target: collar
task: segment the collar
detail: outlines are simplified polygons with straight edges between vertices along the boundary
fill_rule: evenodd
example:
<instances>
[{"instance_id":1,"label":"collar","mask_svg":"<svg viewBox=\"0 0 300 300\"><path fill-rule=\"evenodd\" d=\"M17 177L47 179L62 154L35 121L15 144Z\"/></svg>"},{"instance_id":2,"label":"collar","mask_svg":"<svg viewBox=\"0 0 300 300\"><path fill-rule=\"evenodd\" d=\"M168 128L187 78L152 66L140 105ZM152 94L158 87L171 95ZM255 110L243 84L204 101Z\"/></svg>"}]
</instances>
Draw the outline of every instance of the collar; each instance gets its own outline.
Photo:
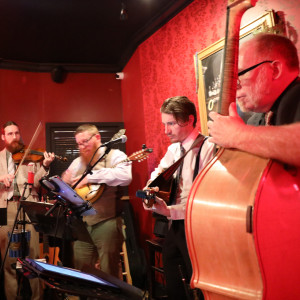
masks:
<instances>
[{"instance_id":1,"label":"collar","mask_svg":"<svg viewBox=\"0 0 300 300\"><path fill-rule=\"evenodd\" d=\"M12 153L5 148L6 154L7 161L11 156L12 158Z\"/></svg>"},{"instance_id":2,"label":"collar","mask_svg":"<svg viewBox=\"0 0 300 300\"><path fill-rule=\"evenodd\" d=\"M295 85L300 82L300 78L297 76L285 89L273 104L270 110L270 111L275 112L277 109L281 100L290 88L294 86Z\"/></svg>"},{"instance_id":3,"label":"collar","mask_svg":"<svg viewBox=\"0 0 300 300\"><path fill-rule=\"evenodd\" d=\"M193 143L196 139L200 133L197 128L192 129L194 130L188 135L188 137L180 144L184 147L185 151L189 150Z\"/></svg>"}]
</instances>

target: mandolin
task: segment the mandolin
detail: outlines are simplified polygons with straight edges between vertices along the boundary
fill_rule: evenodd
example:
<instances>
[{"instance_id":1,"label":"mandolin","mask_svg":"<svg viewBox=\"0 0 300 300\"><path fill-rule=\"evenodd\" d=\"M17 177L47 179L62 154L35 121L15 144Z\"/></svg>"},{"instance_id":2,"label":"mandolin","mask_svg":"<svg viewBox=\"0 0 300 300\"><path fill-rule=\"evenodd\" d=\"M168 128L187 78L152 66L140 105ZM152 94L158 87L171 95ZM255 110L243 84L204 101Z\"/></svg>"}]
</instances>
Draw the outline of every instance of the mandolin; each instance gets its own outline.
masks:
<instances>
[{"instance_id":1,"label":"mandolin","mask_svg":"<svg viewBox=\"0 0 300 300\"><path fill-rule=\"evenodd\" d=\"M106 186L107 185L103 183L101 184L88 184L84 186L81 188L76 188L75 190L78 195L83 199L92 203L93 203L100 198L104 191ZM146 148L145 146L145 148L139 151L135 152L131 155L125 159L112 166L112 168L116 167L118 164L126 162L135 161L136 161L140 162L147 158L149 154L153 151L152 148Z\"/></svg>"}]
</instances>

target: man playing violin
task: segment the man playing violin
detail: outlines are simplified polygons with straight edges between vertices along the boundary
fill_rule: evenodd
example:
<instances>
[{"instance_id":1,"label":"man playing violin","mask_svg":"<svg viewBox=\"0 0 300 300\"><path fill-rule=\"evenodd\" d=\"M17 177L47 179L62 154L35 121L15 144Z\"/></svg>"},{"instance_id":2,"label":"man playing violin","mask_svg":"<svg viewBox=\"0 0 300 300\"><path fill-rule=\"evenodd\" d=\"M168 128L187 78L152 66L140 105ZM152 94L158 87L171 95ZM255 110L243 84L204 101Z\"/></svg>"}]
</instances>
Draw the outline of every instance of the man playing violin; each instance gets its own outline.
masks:
<instances>
[{"instance_id":1,"label":"man playing violin","mask_svg":"<svg viewBox=\"0 0 300 300\"><path fill-rule=\"evenodd\" d=\"M131 162L125 162L127 155L118 149L111 149L94 167L91 174L87 175L77 186L77 189L85 188L88 183L101 189L105 186L103 192L96 195L91 202L98 214L90 216L84 216L83 219L86 223L87 229L93 241L93 244L81 241L74 241L74 268L81 270L86 265L93 267L99 262L100 269L104 272L119 278L119 268L120 252L123 240L120 200L120 186L125 186L129 185L132 179L131 168ZM86 169L88 165L94 165L103 155L107 149L106 147L101 147L101 137L98 129L95 125L89 124L83 124L76 129L75 136L76 142L80 152L80 156L74 160L61 177L68 184L72 186L79 180Z\"/></svg>"},{"instance_id":2,"label":"man playing violin","mask_svg":"<svg viewBox=\"0 0 300 300\"><path fill-rule=\"evenodd\" d=\"M234 148L267 158L275 159L287 164L300 167L300 92L299 63L296 46L287 38L279 35L262 33L241 45L239 57L239 67L237 93L237 102L243 112L256 112L247 122L247 126L238 115L235 103L231 103L229 116L222 116L214 112L209 115L212 120L207 123L211 137L211 141L223 147ZM256 126L258 125L272 125L270 126Z\"/></svg>"},{"instance_id":3,"label":"man playing violin","mask_svg":"<svg viewBox=\"0 0 300 300\"><path fill-rule=\"evenodd\" d=\"M17 175L15 177L16 166L12 158L12 154L19 150L23 144L20 132L19 127L15 122L9 121L3 125L1 139L5 143L5 147L0 153L0 211L1 215L0 222L0 239L1 257L4 259L8 241L8 232L11 232L17 212L20 198L23 193L23 190L28 179L28 165L22 164L19 168ZM32 201L38 201L39 180L44 176L48 174L50 164L54 159L54 154L45 152L42 164L38 163L33 164L36 171L32 188L24 194L24 199ZM16 277L16 272L12 265L16 263L16 258L7 256L4 263L4 269L5 291L7 300L12 300L16 299L18 292L18 285ZM26 229L31 231L29 256L33 258L39 258L39 235L34 229L32 225L26 225ZM32 293L31 299L40 299L42 292L40 288L38 279L31 279L30 282Z\"/></svg>"},{"instance_id":4,"label":"man playing violin","mask_svg":"<svg viewBox=\"0 0 300 300\"><path fill-rule=\"evenodd\" d=\"M199 145L193 148L184 158L182 167L181 176L174 175L179 181L169 205L162 199L156 196L154 205L149 209L144 203L144 208L155 212L168 218L169 222L169 229L165 238L163 246L163 265L167 289L168 299L189 299L186 293L182 278L182 274L188 284L192 274L192 268L189 256L186 242L184 222L188 195L194 179L198 173L210 159L213 155L215 145L205 140L201 146ZM177 96L165 100L161 107L161 119L165 130L165 134L169 137L171 144L168 149L157 168L152 172L150 180L148 181L147 186L161 173L179 159L182 152L188 151L196 139L199 135L199 131L196 127L197 119L196 109L194 103L184 96ZM154 188L157 192L159 187Z\"/></svg>"}]
</instances>

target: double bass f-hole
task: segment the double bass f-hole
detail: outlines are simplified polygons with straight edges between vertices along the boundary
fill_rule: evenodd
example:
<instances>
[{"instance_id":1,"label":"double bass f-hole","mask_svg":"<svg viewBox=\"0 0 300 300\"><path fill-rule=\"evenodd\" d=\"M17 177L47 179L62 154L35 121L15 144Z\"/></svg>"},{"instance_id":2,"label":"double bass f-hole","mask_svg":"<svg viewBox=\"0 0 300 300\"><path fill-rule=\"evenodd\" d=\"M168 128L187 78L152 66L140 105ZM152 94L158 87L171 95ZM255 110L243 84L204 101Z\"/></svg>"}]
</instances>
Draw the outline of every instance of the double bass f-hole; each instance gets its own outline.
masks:
<instances>
[{"instance_id":1,"label":"double bass f-hole","mask_svg":"<svg viewBox=\"0 0 300 300\"><path fill-rule=\"evenodd\" d=\"M248 205L250 206L247 207L246 216L246 232L249 233L253 233L253 226L252 228L253 220L253 206Z\"/></svg>"}]
</instances>

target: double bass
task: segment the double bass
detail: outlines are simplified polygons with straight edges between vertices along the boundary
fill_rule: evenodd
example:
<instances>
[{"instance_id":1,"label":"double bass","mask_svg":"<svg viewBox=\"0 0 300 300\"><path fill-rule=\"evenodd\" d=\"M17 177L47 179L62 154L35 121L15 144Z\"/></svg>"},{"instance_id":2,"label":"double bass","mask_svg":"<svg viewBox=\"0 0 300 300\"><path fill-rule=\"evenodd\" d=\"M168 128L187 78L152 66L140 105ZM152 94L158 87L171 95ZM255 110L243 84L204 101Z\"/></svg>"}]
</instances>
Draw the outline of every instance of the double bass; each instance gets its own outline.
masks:
<instances>
[{"instance_id":1,"label":"double bass","mask_svg":"<svg viewBox=\"0 0 300 300\"><path fill-rule=\"evenodd\" d=\"M233 149L225 149L221 148L213 159L201 172L195 180L190 192L187 207L185 228L188 247L193 269L193 274L191 280L191 288L198 288L202 290L206 300L260 299L267 300L295 300L300 298L300 174L298 169L287 166L278 162ZM221 94L222 105L221 114L228 114L229 103L235 100L237 77L237 66L240 20L245 11L255 5L256 1L252 0L231 0L228 5L229 18L227 22L228 28L226 35L224 70L223 74L223 88Z\"/></svg>"}]
</instances>

